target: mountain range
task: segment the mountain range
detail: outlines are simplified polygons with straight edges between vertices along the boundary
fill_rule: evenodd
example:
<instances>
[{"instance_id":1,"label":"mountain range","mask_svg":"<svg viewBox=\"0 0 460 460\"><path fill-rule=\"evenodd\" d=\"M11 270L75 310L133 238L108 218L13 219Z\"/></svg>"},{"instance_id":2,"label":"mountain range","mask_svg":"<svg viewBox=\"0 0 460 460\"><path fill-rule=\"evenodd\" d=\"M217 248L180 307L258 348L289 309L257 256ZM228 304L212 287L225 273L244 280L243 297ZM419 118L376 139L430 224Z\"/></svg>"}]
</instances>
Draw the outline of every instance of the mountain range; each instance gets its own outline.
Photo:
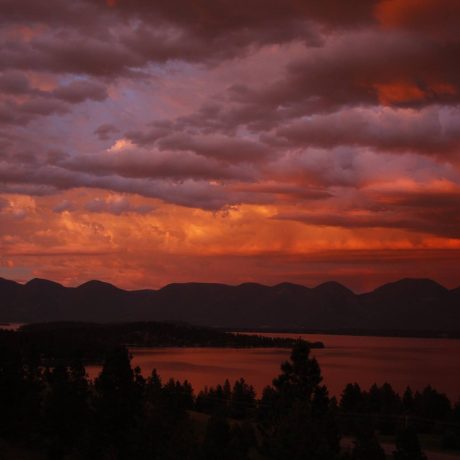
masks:
<instances>
[{"instance_id":1,"label":"mountain range","mask_svg":"<svg viewBox=\"0 0 460 460\"><path fill-rule=\"evenodd\" d=\"M211 283L193 283L171 284L157 290L141 290L127 291L110 284L96 280L87 282L77 287L65 287L55 282L42 279L33 279L25 284L0 278L0 322L82 321L107 322L155 320L160 321L181 321L199 325L227 328L265 329L348 330L437 331L460 332L460 288L450 290L430 279L404 279L383 285L368 293L356 294L338 282L327 282L314 288L288 283L267 286L255 283L246 283L235 286Z\"/></svg>"}]
</instances>

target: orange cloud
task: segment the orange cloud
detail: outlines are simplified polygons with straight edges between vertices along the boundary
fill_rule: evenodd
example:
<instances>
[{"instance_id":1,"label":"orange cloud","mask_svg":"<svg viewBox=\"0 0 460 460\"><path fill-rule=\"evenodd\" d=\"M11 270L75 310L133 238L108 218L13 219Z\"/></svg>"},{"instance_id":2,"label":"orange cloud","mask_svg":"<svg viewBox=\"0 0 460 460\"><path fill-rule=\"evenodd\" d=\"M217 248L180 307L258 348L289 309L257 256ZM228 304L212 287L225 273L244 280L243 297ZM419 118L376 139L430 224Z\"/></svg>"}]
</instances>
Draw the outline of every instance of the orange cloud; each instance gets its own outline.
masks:
<instances>
[{"instance_id":1,"label":"orange cloud","mask_svg":"<svg viewBox=\"0 0 460 460\"><path fill-rule=\"evenodd\" d=\"M455 86L444 82L435 82L423 89L416 85L409 82L392 82L388 83L378 83L374 84L374 87L377 91L379 102L384 105L413 104L438 96L454 95L457 94L457 90Z\"/></svg>"},{"instance_id":2,"label":"orange cloud","mask_svg":"<svg viewBox=\"0 0 460 460\"><path fill-rule=\"evenodd\" d=\"M274 284L285 280L310 284L334 278L358 289L377 284L389 278L388 267L397 264L391 277L425 275L449 283L454 283L453 269L460 259L444 263L445 251L460 252L460 239L420 232L415 229L384 227L365 227L381 217L370 210L343 210L340 202L317 203L313 214L318 219L332 215L343 217L339 223L325 219L324 224L273 218L280 213L295 213L297 206L284 203L268 205L244 205L222 212L212 212L166 204L134 195L124 195L124 200L131 205L122 207L126 212L106 207L88 212L86 205L97 200L111 203L122 198L100 190L77 189L52 197L37 197L33 202L20 196L10 195L2 212L2 228L0 234L0 265L5 267L0 276L8 277L8 264L27 268L27 272L36 276L52 278L70 285L78 284L92 278L101 278L127 288L156 287L175 281L210 281L236 283L250 280ZM440 251L435 262L424 267L423 261L434 251ZM12 210L20 208L24 213L19 220ZM153 210L146 213L136 212L148 206ZM403 202L402 206L410 213L409 203ZM405 253L404 262L400 262L401 250ZM444 267L451 267L449 273L443 274ZM386 254L376 258L372 254Z\"/></svg>"},{"instance_id":3,"label":"orange cloud","mask_svg":"<svg viewBox=\"0 0 460 460\"><path fill-rule=\"evenodd\" d=\"M447 83L440 82L438 83L433 83L430 87L431 90L435 93L439 95L454 95L458 93L457 89L454 85Z\"/></svg>"},{"instance_id":4,"label":"orange cloud","mask_svg":"<svg viewBox=\"0 0 460 460\"><path fill-rule=\"evenodd\" d=\"M397 104L420 101L425 98L425 93L416 86L409 83L401 83L389 83L375 84L375 87L378 93L379 102L382 104L387 105Z\"/></svg>"},{"instance_id":5,"label":"orange cloud","mask_svg":"<svg viewBox=\"0 0 460 460\"><path fill-rule=\"evenodd\" d=\"M375 15L379 22L385 27L408 28L428 32L435 36L449 36L457 30L458 33L458 18L460 14L460 2L457 0L382 0L375 8Z\"/></svg>"}]
</instances>

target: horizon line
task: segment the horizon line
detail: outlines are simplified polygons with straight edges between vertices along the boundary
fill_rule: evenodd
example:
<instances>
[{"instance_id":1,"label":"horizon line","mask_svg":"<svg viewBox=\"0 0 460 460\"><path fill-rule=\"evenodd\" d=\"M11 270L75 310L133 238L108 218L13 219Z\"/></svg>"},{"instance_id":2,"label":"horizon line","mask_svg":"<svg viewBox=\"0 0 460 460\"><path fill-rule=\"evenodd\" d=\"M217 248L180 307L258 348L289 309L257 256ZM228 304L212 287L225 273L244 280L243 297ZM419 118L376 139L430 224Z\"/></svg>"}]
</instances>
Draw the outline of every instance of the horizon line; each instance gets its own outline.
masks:
<instances>
[{"instance_id":1,"label":"horizon line","mask_svg":"<svg viewBox=\"0 0 460 460\"><path fill-rule=\"evenodd\" d=\"M250 284L268 288L273 288L282 285L291 285L313 290L327 284L333 284L341 286L357 296L373 292L385 286L397 283L403 281L428 281L438 285L447 291L453 291L460 288L460 285L450 289L439 282L430 278L405 277L383 283L377 286L373 289L360 292L356 292L344 284L334 280L330 280L322 282L312 287L303 284L285 281L274 284L265 284L253 281L246 281L238 284L234 284L221 282L192 281L178 282L174 282L168 283L158 288L149 287L132 289L123 288L110 282L94 278L77 285L67 285L50 279L37 277L32 278L27 281L19 281L12 279L0 277L0 280L10 281L18 284L24 286L33 281L43 281L53 283L68 289L77 289L89 283L99 283L112 286L117 289L128 292L147 291L159 291L173 285L218 285L232 287L238 287Z\"/></svg>"}]
</instances>

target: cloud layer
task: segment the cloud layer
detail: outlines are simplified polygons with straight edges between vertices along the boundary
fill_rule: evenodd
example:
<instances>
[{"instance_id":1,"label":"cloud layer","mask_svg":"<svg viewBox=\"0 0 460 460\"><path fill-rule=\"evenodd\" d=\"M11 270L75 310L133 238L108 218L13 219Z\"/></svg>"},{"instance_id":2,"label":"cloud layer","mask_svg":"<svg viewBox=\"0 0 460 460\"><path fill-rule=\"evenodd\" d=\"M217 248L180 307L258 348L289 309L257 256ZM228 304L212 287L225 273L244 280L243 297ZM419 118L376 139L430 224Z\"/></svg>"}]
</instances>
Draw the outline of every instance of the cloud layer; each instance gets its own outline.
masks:
<instances>
[{"instance_id":1,"label":"cloud layer","mask_svg":"<svg viewBox=\"0 0 460 460\"><path fill-rule=\"evenodd\" d=\"M284 280L309 281L338 278L361 288L390 278L384 259L370 261L367 255L385 253L394 263L395 277L426 274L419 265L435 257L441 282L460 284L442 266L454 267L455 261L445 262L444 251L460 250L460 151L460 6L457 0L355 0L353 5L337 0L319 2L275 1L93 0L0 0L0 249L0 276L27 277L29 273L44 275L48 254L73 254L72 262L65 262L52 277L74 283L85 259L89 265L79 277L106 277L128 286L146 285L157 269L169 275L155 279L155 284L182 279L207 279L217 272L210 260L227 261L229 269L214 280L238 282L237 272L251 280ZM88 248L110 261L103 270L88 253ZM145 261L143 246L149 255L160 254L161 263L150 265ZM130 264L129 274L120 282L120 261ZM240 270L250 259L251 274ZM266 267L266 260L274 260L272 272ZM351 254L357 256L354 276ZM402 253L408 262L397 263Z\"/></svg>"}]
</instances>

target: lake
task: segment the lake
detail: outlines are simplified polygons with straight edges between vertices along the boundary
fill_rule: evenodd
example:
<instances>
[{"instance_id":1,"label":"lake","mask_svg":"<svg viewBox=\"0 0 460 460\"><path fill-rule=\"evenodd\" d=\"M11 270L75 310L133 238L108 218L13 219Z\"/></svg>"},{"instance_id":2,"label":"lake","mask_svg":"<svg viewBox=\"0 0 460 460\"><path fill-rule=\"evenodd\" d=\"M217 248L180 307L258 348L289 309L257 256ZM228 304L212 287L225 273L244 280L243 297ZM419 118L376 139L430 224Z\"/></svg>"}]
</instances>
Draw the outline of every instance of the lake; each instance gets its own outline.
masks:
<instances>
[{"instance_id":1,"label":"lake","mask_svg":"<svg viewBox=\"0 0 460 460\"><path fill-rule=\"evenodd\" d=\"M347 383L356 382L363 388L368 389L373 383L382 384L388 381L397 391L402 392L408 385L415 389L422 389L429 384L448 395L452 401L457 402L460 396L460 340L448 339L402 338L308 334L260 334L277 337L301 337L307 340L324 342L326 348L311 351L321 366L325 383L333 395L338 397ZM143 375L148 376L155 367L163 380L171 378L190 381L196 392L204 387L221 383L227 378L232 382L242 376L256 388L259 395L262 390L279 372L279 365L289 357L289 350L277 349L181 348L136 348L131 350L133 357L132 365L141 367ZM86 369L92 378L98 373L100 367L90 366Z\"/></svg>"},{"instance_id":2,"label":"lake","mask_svg":"<svg viewBox=\"0 0 460 460\"><path fill-rule=\"evenodd\" d=\"M7 330L12 330L14 331L19 329L24 323L0 323L0 329Z\"/></svg>"}]
</instances>

